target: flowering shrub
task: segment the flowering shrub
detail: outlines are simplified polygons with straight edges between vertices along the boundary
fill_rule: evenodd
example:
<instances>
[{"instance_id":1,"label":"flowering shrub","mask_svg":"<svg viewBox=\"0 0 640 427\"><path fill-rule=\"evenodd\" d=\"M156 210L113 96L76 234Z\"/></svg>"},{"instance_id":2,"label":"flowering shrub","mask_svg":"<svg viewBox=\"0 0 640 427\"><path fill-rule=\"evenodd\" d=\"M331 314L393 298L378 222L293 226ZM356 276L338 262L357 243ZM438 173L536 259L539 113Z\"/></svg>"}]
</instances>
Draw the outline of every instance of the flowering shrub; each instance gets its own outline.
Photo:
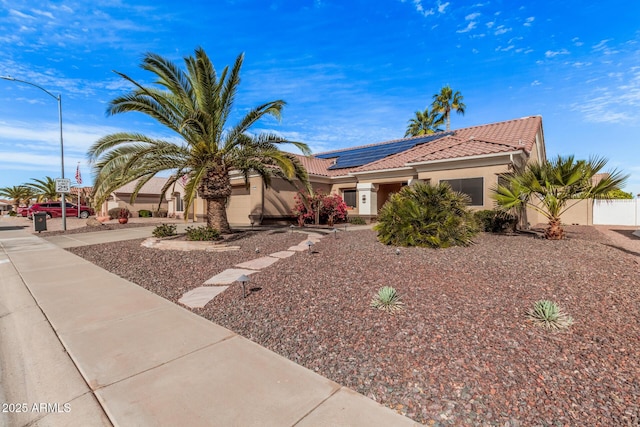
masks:
<instances>
[{"instance_id":1,"label":"flowering shrub","mask_svg":"<svg viewBox=\"0 0 640 427\"><path fill-rule=\"evenodd\" d=\"M294 198L295 205L291 212L297 217L299 226L303 226L306 223L325 223L332 225L336 222L345 221L347 217L347 206L341 196L337 194L326 195L320 189L312 196L309 194L298 192Z\"/></svg>"}]
</instances>

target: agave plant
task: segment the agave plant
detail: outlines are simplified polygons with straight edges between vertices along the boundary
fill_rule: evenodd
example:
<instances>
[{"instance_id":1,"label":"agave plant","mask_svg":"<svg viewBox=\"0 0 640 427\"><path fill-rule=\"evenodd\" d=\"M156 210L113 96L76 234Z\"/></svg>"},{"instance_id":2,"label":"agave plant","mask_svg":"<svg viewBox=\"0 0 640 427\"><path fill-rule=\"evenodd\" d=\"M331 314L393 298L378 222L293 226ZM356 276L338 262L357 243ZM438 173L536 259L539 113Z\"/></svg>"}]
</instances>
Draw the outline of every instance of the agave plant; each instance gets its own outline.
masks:
<instances>
[{"instance_id":1,"label":"agave plant","mask_svg":"<svg viewBox=\"0 0 640 427\"><path fill-rule=\"evenodd\" d=\"M392 313L394 312L403 310L404 305L399 296L396 290L392 287L388 286L383 286L385 287L380 288L376 296L372 300L370 305L374 308L387 311Z\"/></svg>"},{"instance_id":2,"label":"agave plant","mask_svg":"<svg viewBox=\"0 0 640 427\"><path fill-rule=\"evenodd\" d=\"M527 312L527 316L531 321L540 326L549 329L561 329L569 327L573 323L573 319L562 311L555 302L547 300L540 300L535 303L533 308Z\"/></svg>"}]
</instances>

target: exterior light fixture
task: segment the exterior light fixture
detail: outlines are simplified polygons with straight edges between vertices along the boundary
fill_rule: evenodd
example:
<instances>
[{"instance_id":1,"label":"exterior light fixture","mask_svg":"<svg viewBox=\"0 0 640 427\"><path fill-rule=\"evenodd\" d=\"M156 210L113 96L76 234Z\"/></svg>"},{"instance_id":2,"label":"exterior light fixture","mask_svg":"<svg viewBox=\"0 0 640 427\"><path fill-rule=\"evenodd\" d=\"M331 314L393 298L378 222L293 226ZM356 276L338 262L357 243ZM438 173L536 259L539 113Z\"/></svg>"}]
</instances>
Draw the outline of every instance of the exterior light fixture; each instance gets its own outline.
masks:
<instances>
[{"instance_id":1,"label":"exterior light fixture","mask_svg":"<svg viewBox=\"0 0 640 427\"><path fill-rule=\"evenodd\" d=\"M294 224L290 225L290 233L292 233L294 229L295 226L293 225Z\"/></svg>"},{"instance_id":2,"label":"exterior light fixture","mask_svg":"<svg viewBox=\"0 0 640 427\"><path fill-rule=\"evenodd\" d=\"M337 239L337 231L339 231L335 228L334 227L332 231L334 235L334 239Z\"/></svg>"},{"instance_id":3,"label":"exterior light fixture","mask_svg":"<svg viewBox=\"0 0 640 427\"><path fill-rule=\"evenodd\" d=\"M246 286L245 288L246 283L250 281L249 277L243 274L236 280L242 284L243 294L243 298L246 298Z\"/></svg>"},{"instance_id":4,"label":"exterior light fixture","mask_svg":"<svg viewBox=\"0 0 640 427\"><path fill-rule=\"evenodd\" d=\"M306 243L306 244L308 247L309 252L311 255L312 251L312 246L315 244L310 240L309 239Z\"/></svg>"},{"instance_id":5,"label":"exterior light fixture","mask_svg":"<svg viewBox=\"0 0 640 427\"><path fill-rule=\"evenodd\" d=\"M400 255L401 252L399 248L396 248L395 254L398 255Z\"/></svg>"}]
</instances>

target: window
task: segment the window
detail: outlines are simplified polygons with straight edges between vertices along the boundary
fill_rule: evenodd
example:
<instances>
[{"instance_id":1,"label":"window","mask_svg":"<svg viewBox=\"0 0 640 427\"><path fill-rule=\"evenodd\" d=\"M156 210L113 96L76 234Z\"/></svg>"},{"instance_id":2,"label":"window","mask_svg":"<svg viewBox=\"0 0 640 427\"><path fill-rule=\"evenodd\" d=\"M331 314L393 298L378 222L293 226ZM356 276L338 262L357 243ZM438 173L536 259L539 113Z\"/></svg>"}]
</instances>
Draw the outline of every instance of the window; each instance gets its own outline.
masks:
<instances>
[{"instance_id":1,"label":"window","mask_svg":"<svg viewBox=\"0 0 640 427\"><path fill-rule=\"evenodd\" d=\"M467 178L465 179L457 179L441 180L441 182L447 182L451 186L453 190L469 195L471 199L471 206L482 206L484 201L483 194L483 178Z\"/></svg>"},{"instance_id":2,"label":"window","mask_svg":"<svg viewBox=\"0 0 640 427\"><path fill-rule=\"evenodd\" d=\"M181 196L179 192L175 192L173 193L173 197L175 200L175 210L176 212L180 212L184 211L183 198L182 200Z\"/></svg>"},{"instance_id":3,"label":"window","mask_svg":"<svg viewBox=\"0 0 640 427\"><path fill-rule=\"evenodd\" d=\"M343 199L346 205L350 208L356 208L357 204L357 194L356 190L344 190L343 193Z\"/></svg>"}]
</instances>

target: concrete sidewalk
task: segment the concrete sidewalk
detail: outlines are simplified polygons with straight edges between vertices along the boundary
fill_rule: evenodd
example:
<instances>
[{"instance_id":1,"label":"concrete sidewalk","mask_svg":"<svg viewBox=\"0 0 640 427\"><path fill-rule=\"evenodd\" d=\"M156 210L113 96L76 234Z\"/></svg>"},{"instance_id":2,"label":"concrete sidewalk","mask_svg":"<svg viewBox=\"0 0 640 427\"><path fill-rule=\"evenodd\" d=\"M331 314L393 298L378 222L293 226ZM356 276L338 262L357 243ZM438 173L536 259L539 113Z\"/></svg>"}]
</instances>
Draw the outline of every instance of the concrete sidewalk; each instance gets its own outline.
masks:
<instances>
[{"instance_id":1,"label":"concrete sidewalk","mask_svg":"<svg viewBox=\"0 0 640 427\"><path fill-rule=\"evenodd\" d=\"M7 425L72 426L102 425L171 426L410 426L416 423L373 401L314 373L242 337L96 266L27 231L5 227L0 223L0 345L2 386L6 402L25 403L25 412L4 414ZM77 243L90 244L91 236L71 235ZM104 234L103 239L114 232L91 233ZM70 239L57 242L66 246ZM139 229L124 230L143 233Z\"/></svg>"}]
</instances>

